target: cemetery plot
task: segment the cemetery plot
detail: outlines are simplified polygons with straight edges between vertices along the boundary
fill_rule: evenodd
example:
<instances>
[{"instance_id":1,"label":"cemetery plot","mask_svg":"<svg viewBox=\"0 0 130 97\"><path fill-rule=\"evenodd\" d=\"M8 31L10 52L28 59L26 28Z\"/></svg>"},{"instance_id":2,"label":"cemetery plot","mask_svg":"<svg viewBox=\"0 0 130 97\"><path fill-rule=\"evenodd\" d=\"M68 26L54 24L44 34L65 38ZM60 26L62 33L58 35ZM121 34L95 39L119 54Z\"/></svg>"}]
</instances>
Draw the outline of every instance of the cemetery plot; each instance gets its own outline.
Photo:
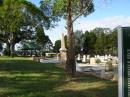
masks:
<instances>
[{"instance_id":1,"label":"cemetery plot","mask_svg":"<svg viewBox=\"0 0 130 97\"><path fill-rule=\"evenodd\" d=\"M89 57L91 56L89 55L86 56L90 56L88 57L85 56L87 55L80 56L82 55L78 54L76 66L76 70L79 72L89 73L101 78L110 79L108 80L118 81L118 58L114 56L108 55L103 56L95 55L95 57Z\"/></svg>"}]
</instances>

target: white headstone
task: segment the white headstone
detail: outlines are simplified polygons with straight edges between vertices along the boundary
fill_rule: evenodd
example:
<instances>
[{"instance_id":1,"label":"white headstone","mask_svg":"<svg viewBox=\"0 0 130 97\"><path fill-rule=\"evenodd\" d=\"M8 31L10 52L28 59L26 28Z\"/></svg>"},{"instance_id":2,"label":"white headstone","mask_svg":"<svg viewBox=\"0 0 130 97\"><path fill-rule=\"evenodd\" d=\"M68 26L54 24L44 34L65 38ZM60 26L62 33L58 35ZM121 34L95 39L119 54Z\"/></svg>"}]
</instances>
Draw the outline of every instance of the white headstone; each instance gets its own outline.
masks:
<instances>
[{"instance_id":1,"label":"white headstone","mask_svg":"<svg viewBox=\"0 0 130 97\"><path fill-rule=\"evenodd\" d=\"M98 54L96 58L100 58L100 56Z\"/></svg>"},{"instance_id":2,"label":"white headstone","mask_svg":"<svg viewBox=\"0 0 130 97\"><path fill-rule=\"evenodd\" d=\"M83 59L82 62L87 62L86 57L86 55L83 55Z\"/></svg>"},{"instance_id":3,"label":"white headstone","mask_svg":"<svg viewBox=\"0 0 130 97\"><path fill-rule=\"evenodd\" d=\"M61 59L60 58L60 53L58 53L57 56L57 60Z\"/></svg>"},{"instance_id":4,"label":"white headstone","mask_svg":"<svg viewBox=\"0 0 130 97\"><path fill-rule=\"evenodd\" d=\"M111 59L111 55L109 53L108 58Z\"/></svg>"},{"instance_id":5,"label":"white headstone","mask_svg":"<svg viewBox=\"0 0 130 97\"><path fill-rule=\"evenodd\" d=\"M106 54L104 59L107 60L108 58L108 56Z\"/></svg>"},{"instance_id":6,"label":"white headstone","mask_svg":"<svg viewBox=\"0 0 130 97\"><path fill-rule=\"evenodd\" d=\"M92 57L91 59L90 57L90 65L96 65L97 63L96 62L96 58Z\"/></svg>"},{"instance_id":7,"label":"white headstone","mask_svg":"<svg viewBox=\"0 0 130 97\"><path fill-rule=\"evenodd\" d=\"M90 55L87 55L87 59L90 59Z\"/></svg>"},{"instance_id":8,"label":"white headstone","mask_svg":"<svg viewBox=\"0 0 130 97\"><path fill-rule=\"evenodd\" d=\"M111 80L115 81L118 81L118 65L116 64L112 64L114 73L113 79Z\"/></svg>"},{"instance_id":9,"label":"white headstone","mask_svg":"<svg viewBox=\"0 0 130 97\"><path fill-rule=\"evenodd\" d=\"M79 53L77 59L79 62L81 59L81 57Z\"/></svg>"}]
</instances>

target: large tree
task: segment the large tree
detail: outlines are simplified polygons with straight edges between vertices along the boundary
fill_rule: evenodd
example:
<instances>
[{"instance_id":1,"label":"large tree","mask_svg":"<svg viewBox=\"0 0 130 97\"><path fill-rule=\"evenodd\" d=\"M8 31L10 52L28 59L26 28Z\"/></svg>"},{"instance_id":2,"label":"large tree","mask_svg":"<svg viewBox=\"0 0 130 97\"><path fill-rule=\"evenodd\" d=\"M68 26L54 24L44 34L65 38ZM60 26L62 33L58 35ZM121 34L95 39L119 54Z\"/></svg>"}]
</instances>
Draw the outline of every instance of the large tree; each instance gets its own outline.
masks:
<instances>
[{"instance_id":1,"label":"large tree","mask_svg":"<svg viewBox=\"0 0 130 97\"><path fill-rule=\"evenodd\" d=\"M67 59L65 69L66 67L66 73L68 76L72 76L75 75L76 70L75 59L75 41L73 29L73 24L75 20L79 18L79 17L83 15L84 16L86 16L89 15L92 11L93 13L94 9L93 0L44 0L41 2L42 4L41 8L44 9L49 9L47 10L53 12L50 14L52 18L52 20L59 20L56 18L60 17L61 19L61 17L66 19L66 26L67 24L66 28L68 33L67 34Z\"/></svg>"},{"instance_id":2,"label":"large tree","mask_svg":"<svg viewBox=\"0 0 130 97\"><path fill-rule=\"evenodd\" d=\"M25 37L27 37L31 36L31 31L33 31L35 27L35 26L43 24L43 22L42 20L48 20L48 18L44 15L42 11L33 4L25 0L3 0L3 2L1 6L0 7L0 15L1 13L0 18L0 40L7 44L7 47L10 54L11 51L12 58L14 54L14 50L15 44L19 42L23 39L25 39ZM42 21L42 22L38 22L41 21ZM27 33L28 31L28 35Z\"/></svg>"}]
</instances>

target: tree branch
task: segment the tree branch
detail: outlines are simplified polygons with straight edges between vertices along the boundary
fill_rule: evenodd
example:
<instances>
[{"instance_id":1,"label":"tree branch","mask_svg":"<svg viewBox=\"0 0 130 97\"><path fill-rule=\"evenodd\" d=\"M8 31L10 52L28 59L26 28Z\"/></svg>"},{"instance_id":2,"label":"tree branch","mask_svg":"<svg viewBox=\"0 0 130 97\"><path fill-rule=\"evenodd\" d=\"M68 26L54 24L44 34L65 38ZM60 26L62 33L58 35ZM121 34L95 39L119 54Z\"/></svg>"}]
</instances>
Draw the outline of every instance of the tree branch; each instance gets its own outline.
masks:
<instances>
[{"instance_id":1,"label":"tree branch","mask_svg":"<svg viewBox=\"0 0 130 97\"><path fill-rule=\"evenodd\" d=\"M90 0L88 3L86 8L80 13L72 20L72 23L77 20L80 16L82 16L87 9L88 9L91 4L92 0Z\"/></svg>"}]
</instances>

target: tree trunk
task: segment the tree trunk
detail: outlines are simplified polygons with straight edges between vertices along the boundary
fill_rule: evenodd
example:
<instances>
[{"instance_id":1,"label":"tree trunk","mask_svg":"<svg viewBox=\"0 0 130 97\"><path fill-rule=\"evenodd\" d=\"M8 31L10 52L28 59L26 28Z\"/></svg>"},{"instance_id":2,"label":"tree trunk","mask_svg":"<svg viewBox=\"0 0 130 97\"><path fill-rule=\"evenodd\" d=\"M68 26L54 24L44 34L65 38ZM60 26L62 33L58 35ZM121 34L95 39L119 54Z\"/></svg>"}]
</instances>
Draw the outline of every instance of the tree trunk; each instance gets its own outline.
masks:
<instances>
[{"instance_id":1,"label":"tree trunk","mask_svg":"<svg viewBox=\"0 0 130 97\"><path fill-rule=\"evenodd\" d=\"M11 43L6 43L7 47L7 53L9 57L11 55L10 44Z\"/></svg>"},{"instance_id":2,"label":"tree trunk","mask_svg":"<svg viewBox=\"0 0 130 97\"><path fill-rule=\"evenodd\" d=\"M67 56L66 67L65 65L67 76L73 77L74 76L76 71L75 58L75 48L74 50L75 45L74 34L73 30L72 15L72 9L71 0L67 0L67 14L68 12L67 21L67 28L68 32L67 39Z\"/></svg>"},{"instance_id":3,"label":"tree trunk","mask_svg":"<svg viewBox=\"0 0 130 97\"><path fill-rule=\"evenodd\" d=\"M10 35L10 46L11 56L13 59L15 52L15 41L14 43L15 39L15 33L12 32Z\"/></svg>"},{"instance_id":4,"label":"tree trunk","mask_svg":"<svg viewBox=\"0 0 130 97\"><path fill-rule=\"evenodd\" d=\"M11 44L10 48L11 54L12 59L14 56L15 50L14 46L15 48L15 44Z\"/></svg>"}]
</instances>

